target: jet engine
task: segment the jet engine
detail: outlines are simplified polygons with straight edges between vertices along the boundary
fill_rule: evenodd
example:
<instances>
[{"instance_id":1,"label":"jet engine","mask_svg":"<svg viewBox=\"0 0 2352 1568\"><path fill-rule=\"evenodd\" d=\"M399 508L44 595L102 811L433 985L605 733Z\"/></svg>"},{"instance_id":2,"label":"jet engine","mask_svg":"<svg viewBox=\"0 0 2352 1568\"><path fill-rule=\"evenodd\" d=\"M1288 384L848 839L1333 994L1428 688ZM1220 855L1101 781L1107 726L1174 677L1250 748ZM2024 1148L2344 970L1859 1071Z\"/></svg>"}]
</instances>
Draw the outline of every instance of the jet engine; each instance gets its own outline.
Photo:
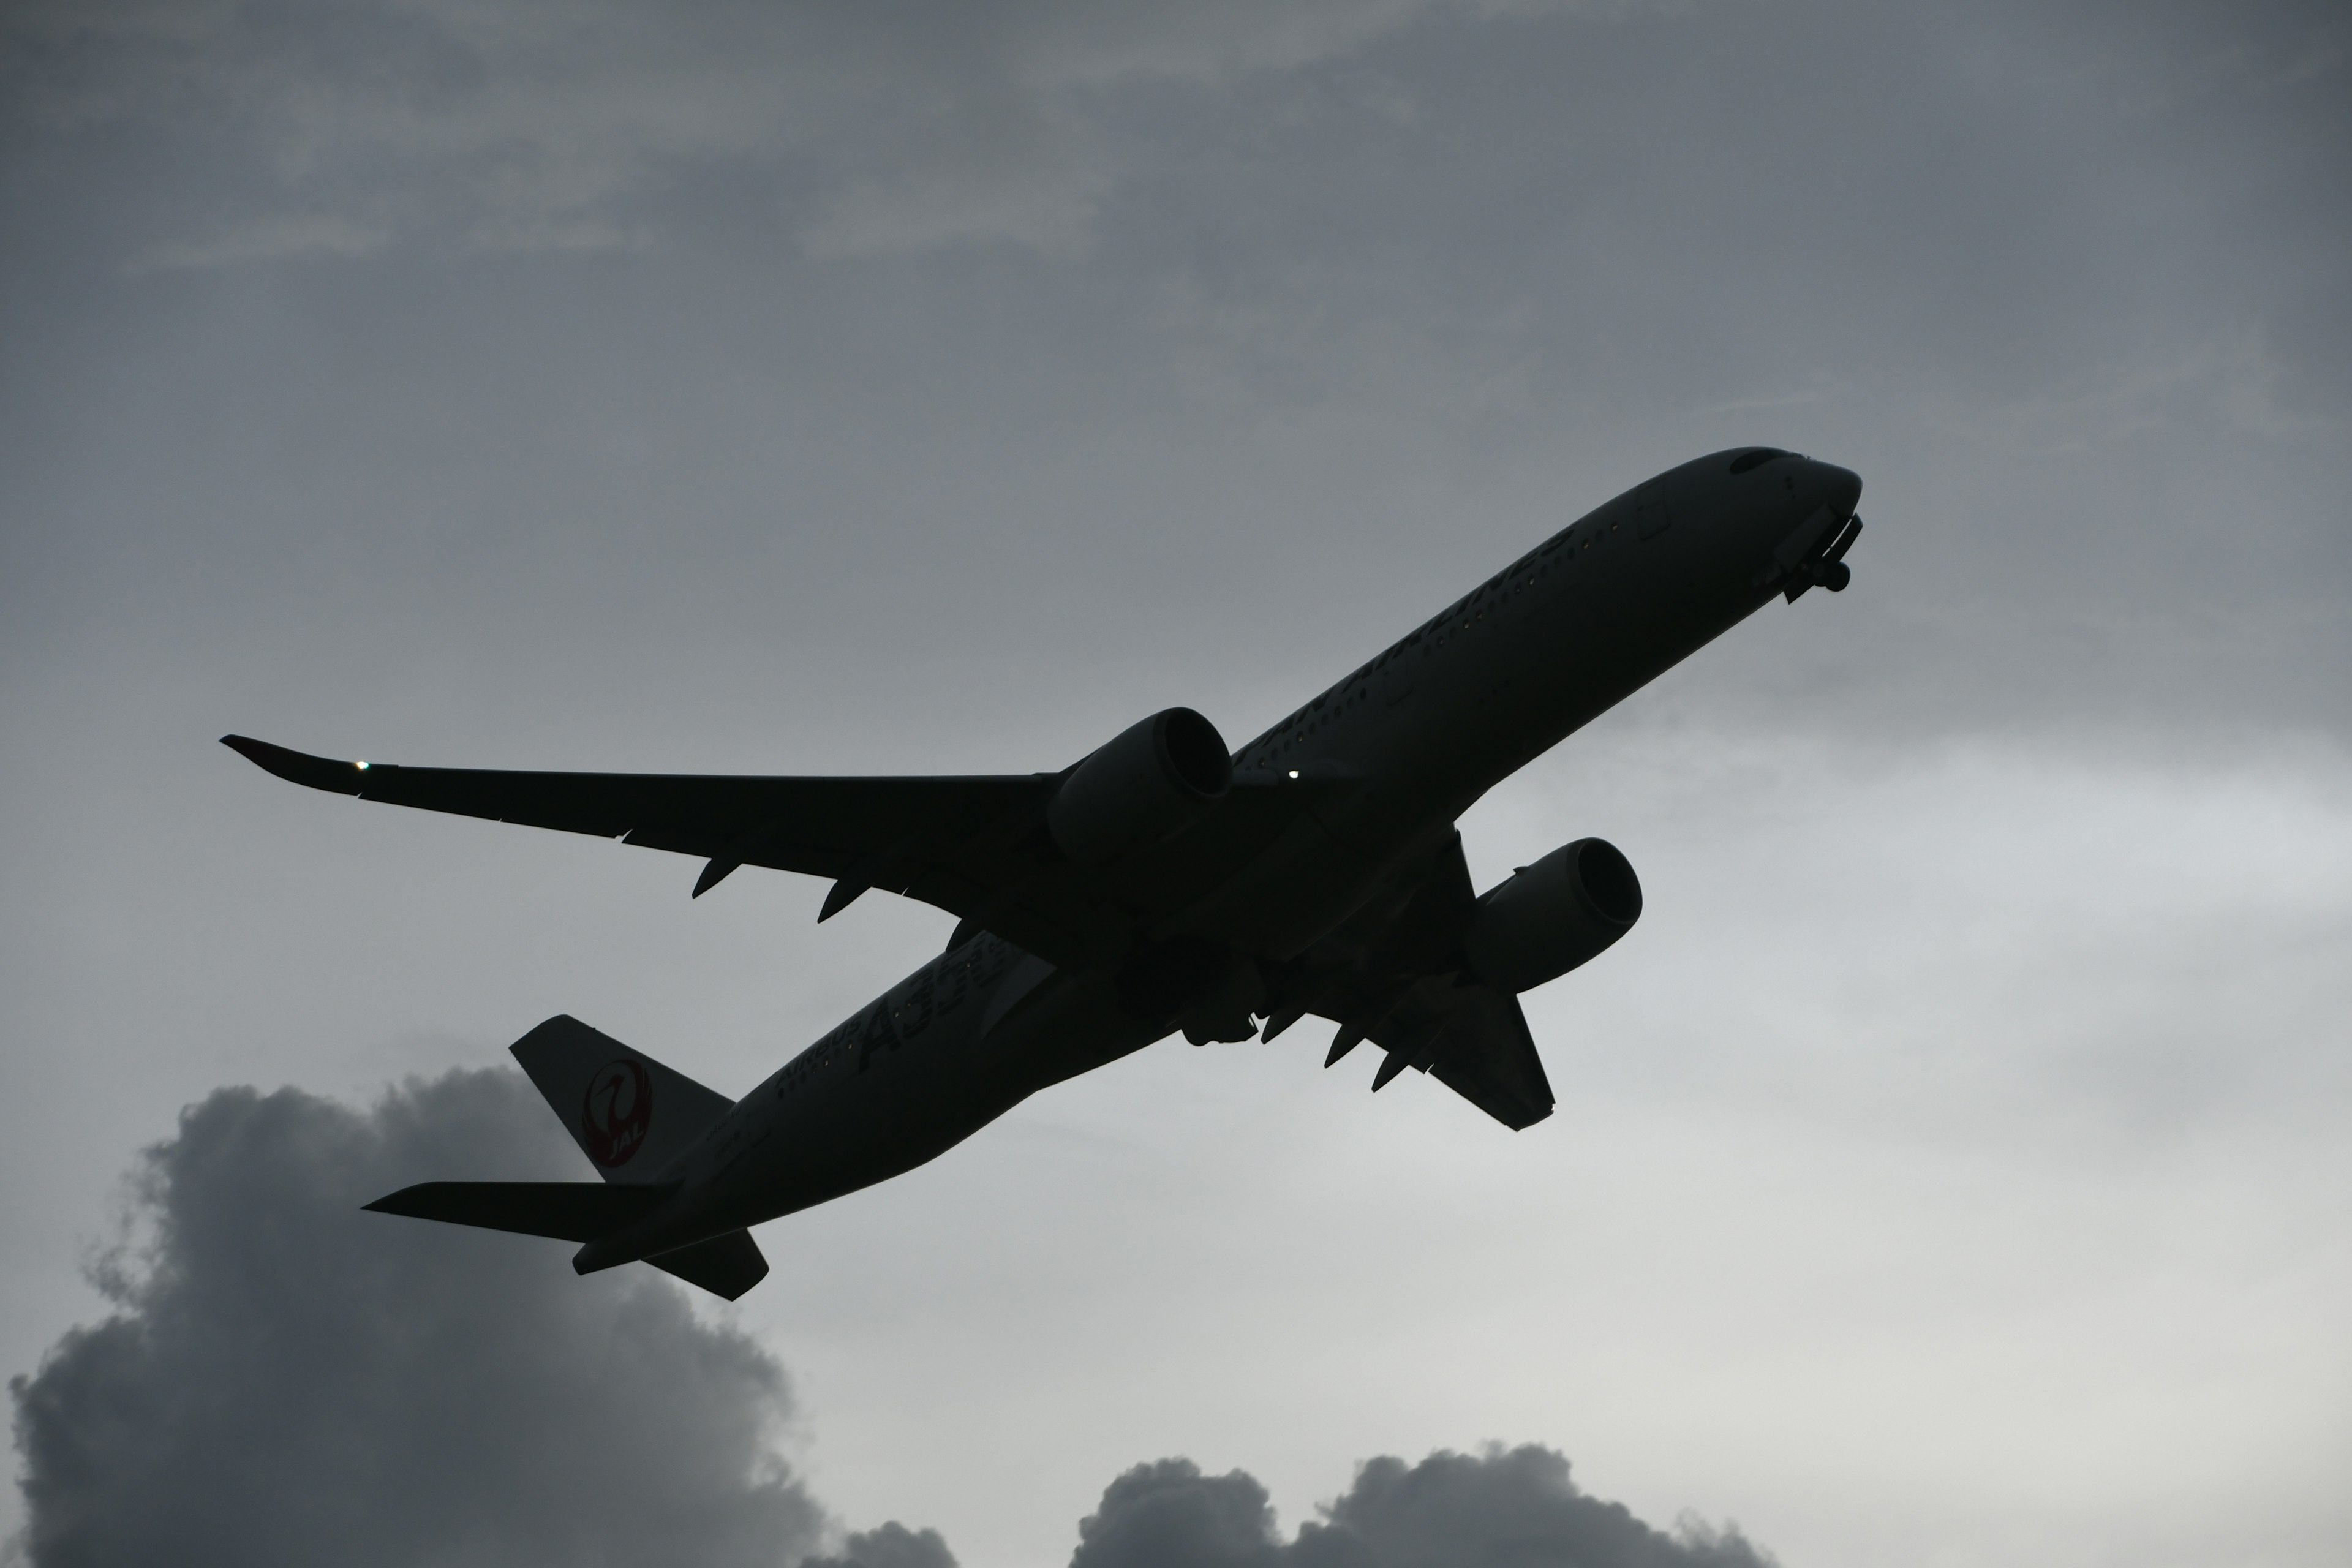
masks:
<instances>
[{"instance_id":1,"label":"jet engine","mask_svg":"<svg viewBox=\"0 0 2352 1568\"><path fill-rule=\"evenodd\" d=\"M1557 849L1481 896L1464 938L1464 951L1477 979L1513 994L1530 990L1582 964L1610 946L1633 927L1642 911L1643 897L1638 879L1624 855L1605 840L1589 837Z\"/></svg>"},{"instance_id":2,"label":"jet engine","mask_svg":"<svg viewBox=\"0 0 2352 1568\"><path fill-rule=\"evenodd\" d=\"M1046 827L1057 848L1082 866L1104 866L1171 834L1202 806L1224 795L1232 782L1233 768L1228 748L1210 721L1191 709L1176 708L1159 712L1127 730L1082 761L1064 781L1046 806Z\"/></svg>"}]
</instances>

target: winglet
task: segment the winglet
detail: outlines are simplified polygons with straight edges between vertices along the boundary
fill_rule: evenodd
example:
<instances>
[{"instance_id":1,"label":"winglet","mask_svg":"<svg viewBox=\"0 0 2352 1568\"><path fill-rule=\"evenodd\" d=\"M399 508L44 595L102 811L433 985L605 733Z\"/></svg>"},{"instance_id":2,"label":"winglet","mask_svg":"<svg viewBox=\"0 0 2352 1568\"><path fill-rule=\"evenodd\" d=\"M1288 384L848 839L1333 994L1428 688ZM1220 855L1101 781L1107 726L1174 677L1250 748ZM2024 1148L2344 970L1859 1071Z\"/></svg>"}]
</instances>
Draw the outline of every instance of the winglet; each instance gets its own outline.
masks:
<instances>
[{"instance_id":1,"label":"winglet","mask_svg":"<svg viewBox=\"0 0 2352 1568\"><path fill-rule=\"evenodd\" d=\"M389 764L372 764L367 762L340 762L304 753L243 736L232 734L222 737L220 742L272 774L308 787L350 795L362 795L367 773L389 768Z\"/></svg>"}]
</instances>

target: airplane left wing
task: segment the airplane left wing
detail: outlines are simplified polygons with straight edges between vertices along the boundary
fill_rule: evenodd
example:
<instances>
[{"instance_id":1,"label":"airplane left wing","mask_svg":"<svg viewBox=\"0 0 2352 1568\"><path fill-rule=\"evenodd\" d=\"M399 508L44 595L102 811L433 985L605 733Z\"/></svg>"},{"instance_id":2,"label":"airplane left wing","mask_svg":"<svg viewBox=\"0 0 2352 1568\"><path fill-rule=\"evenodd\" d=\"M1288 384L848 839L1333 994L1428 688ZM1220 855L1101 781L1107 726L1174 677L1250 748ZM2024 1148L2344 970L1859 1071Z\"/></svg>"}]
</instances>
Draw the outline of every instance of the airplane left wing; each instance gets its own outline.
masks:
<instances>
[{"instance_id":1,"label":"airplane left wing","mask_svg":"<svg viewBox=\"0 0 2352 1568\"><path fill-rule=\"evenodd\" d=\"M1555 1102L1547 1075L1517 997L1485 984L1458 983L1447 977L1422 977L1392 995L1321 1003L1312 1010L1341 1018L1331 1058L1335 1060L1360 1040L1369 1040L1388 1054L1372 1084L1379 1090L1409 1067L1432 1075L1506 1126L1519 1131L1551 1115Z\"/></svg>"},{"instance_id":2,"label":"airplane left wing","mask_svg":"<svg viewBox=\"0 0 2352 1568\"><path fill-rule=\"evenodd\" d=\"M1388 1054L1372 1084L1377 1091L1409 1067L1431 1074L1505 1125L1520 1130L1552 1114L1552 1090L1517 996L1477 981L1464 966L1458 943L1476 903L1458 833L1454 833L1413 870L1398 879L1396 901L1338 940L1332 957L1347 952L1348 962L1295 967L1284 977L1288 1009L1269 1025L1269 1035L1308 1012L1339 1023L1327 1067L1367 1039Z\"/></svg>"},{"instance_id":3,"label":"airplane left wing","mask_svg":"<svg viewBox=\"0 0 2352 1568\"><path fill-rule=\"evenodd\" d=\"M1436 1026L1411 1065L1419 1066L1496 1120L1517 1131L1551 1115L1555 1102L1547 1075L1517 996L1484 985L1453 986L1427 1010ZM1371 1034L1373 1043L1386 1046L1383 1028ZM1410 1012L1399 1026L1412 1029L1417 1022Z\"/></svg>"},{"instance_id":4,"label":"airplane left wing","mask_svg":"<svg viewBox=\"0 0 2352 1568\"><path fill-rule=\"evenodd\" d=\"M267 771L306 787L408 806L601 837L706 859L697 895L739 867L753 864L834 879L822 919L871 887L913 897L979 923L1055 963L1072 967L1089 962L1096 911L1067 889L1035 887L1053 861L1039 839L1040 815L1058 779L1053 774L900 777L750 776L526 772L416 767L320 758L233 734L223 742Z\"/></svg>"}]
</instances>

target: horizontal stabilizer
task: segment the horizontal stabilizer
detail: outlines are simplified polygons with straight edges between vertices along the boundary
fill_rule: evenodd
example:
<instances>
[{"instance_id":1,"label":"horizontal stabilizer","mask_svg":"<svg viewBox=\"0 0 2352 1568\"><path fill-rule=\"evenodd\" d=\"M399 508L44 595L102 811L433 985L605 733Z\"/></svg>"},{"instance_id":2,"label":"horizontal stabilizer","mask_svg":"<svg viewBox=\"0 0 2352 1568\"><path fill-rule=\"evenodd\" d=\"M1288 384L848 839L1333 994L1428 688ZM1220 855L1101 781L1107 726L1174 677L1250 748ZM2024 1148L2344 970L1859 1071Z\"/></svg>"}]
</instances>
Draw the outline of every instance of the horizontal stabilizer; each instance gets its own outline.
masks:
<instances>
[{"instance_id":1,"label":"horizontal stabilizer","mask_svg":"<svg viewBox=\"0 0 2352 1568\"><path fill-rule=\"evenodd\" d=\"M771 1268L747 1230L737 1230L670 1252L649 1258L646 1261L680 1279L730 1301L738 1299L766 1277Z\"/></svg>"},{"instance_id":2,"label":"horizontal stabilizer","mask_svg":"<svg viewBox=\"0 0 2352 1568\"><path fill-rule=\"evenodd\" d=\"M536 1182L428 1182L405 1188L364 1205L365 1210L584 1243L651 1214L677 1190L674 1185Z\"/></svg>"}]
</instances>

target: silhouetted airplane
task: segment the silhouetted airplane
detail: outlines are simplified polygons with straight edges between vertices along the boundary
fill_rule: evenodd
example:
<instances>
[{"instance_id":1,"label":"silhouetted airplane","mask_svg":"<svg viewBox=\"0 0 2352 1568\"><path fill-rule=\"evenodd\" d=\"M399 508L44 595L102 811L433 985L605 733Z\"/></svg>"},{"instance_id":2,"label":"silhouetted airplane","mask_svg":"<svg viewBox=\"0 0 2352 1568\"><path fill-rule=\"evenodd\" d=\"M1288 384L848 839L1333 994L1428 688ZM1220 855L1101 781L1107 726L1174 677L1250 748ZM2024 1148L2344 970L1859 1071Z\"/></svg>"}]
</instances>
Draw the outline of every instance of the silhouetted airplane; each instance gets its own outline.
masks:
<instances>
[{"instance_id":1,"label":"silhouetted airplane","mask_svg":"<svg viewBox=\"0 0 2352 1568\"><path fill-rule=\"evenodd\" d=\"M819 921L876 887L926 901L961 917L947 950L734 1102L566 1016L548 1020L511 1049L605 1180L596 1183L425 1183L367 1205L386 1212L578 1241L582 1274L639 1259L731 1300L768 1271L747 1226L835 1198L927 1163L1035 1092L1181 1030L1194 1044L1277 1035L1309 1013L1339 1024L1326 1067L1367 1039L1386 1053L1372 1089L1417 1068L1514 1130L1548 1117L1554 1099L1516 996L1590 961L1633 926L1643 894L1626 857L1598 837L1565 845L1481 895L1472 889L1454 819L1499 781L1770 600L1847 585L1861 479L1852 471L1770 448L1740 448L1683 464L1580 518L1235 752L1199 712L1175 708L1142 721L1062 772L999 777L753 777L491 772L331 762L234 735L224 742L281 778L366 799L588 834L705 858L696 897L746 864L833 879Z\"/></svg>"}]
</instances>

